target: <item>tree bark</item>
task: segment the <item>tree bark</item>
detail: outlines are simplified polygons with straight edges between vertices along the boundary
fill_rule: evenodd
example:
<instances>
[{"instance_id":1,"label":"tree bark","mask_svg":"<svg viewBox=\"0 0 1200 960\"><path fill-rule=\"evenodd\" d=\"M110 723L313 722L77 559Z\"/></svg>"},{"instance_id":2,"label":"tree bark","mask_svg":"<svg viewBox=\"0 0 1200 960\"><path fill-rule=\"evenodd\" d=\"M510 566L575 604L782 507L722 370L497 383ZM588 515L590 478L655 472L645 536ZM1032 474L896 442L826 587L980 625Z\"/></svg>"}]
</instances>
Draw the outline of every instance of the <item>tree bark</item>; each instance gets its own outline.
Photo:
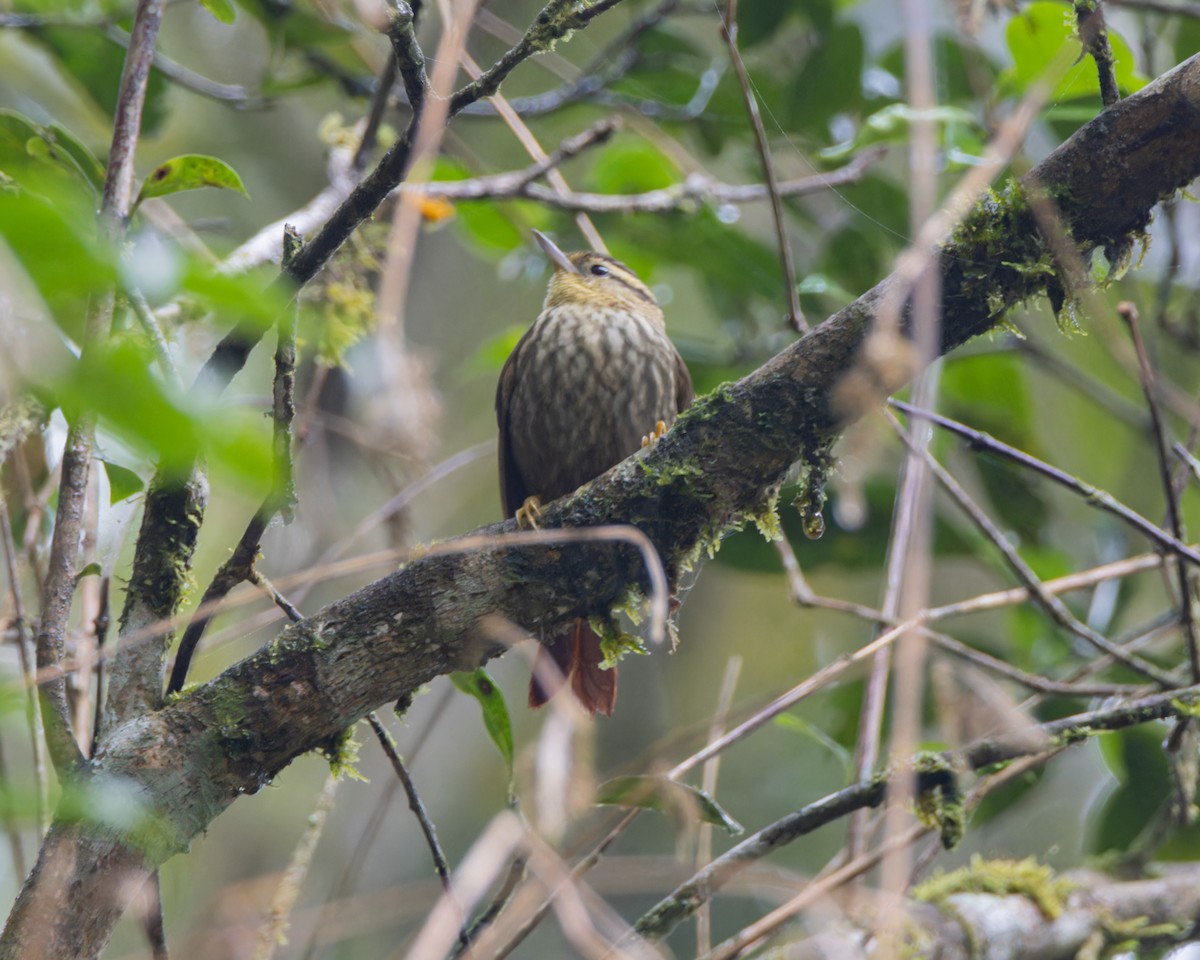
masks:
<instances>
[{"instance_id":1,"label":"tree bark","mask_svg":"<svg viewBox=\"0 0 1200 960\"><path fill-rule=\"evenodd\" d=\"M340 733L383 703L402 701L435 676L475 667L504 650L481 626L489 614L499 614L537 635L580 615L603 613L645 584L641 558L631 547L598 544L523 546L487 544L488 538L515 529L511 521L482 529L464 548L453 541L281 632L271 644L185 696L108 732L71 791L122 791L137 816L120 824L57 820L0 938L0 958L98 956L123 909L150 871L178 852L239 796L259 790L300 753L336 745ZM891 276L753 373L696 402L661 442L546 510L542 522L550 528L634 523L651 539L672 575L745 520L770 516L772 493L796 459L819 459L857 407L845 403L847 385L862 379L873 398L900 385L860 351L885 297L908 297ZM992 327L1008 307L1047 290L1062 297L1050 245L1038 233L1027 192L1044 192L1060 209L1063 229L1084 256L1098 246L1124 252L1144 233L1154 205L1200 175L1200 56L1196 56L1087 124L1020 181L983 198L937 253L943 288L943 353Z\"/></svg>"}]
</instances>

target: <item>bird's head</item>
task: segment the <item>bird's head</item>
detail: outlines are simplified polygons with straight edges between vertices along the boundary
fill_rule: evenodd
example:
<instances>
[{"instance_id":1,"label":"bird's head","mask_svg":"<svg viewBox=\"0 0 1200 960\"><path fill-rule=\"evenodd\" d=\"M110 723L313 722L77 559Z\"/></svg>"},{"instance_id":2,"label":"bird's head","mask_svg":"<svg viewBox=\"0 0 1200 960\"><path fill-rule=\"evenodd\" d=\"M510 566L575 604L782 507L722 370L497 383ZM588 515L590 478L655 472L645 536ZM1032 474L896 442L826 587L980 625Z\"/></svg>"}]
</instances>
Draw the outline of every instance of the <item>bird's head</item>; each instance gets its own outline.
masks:
<instances>
[{"instance_id":1,"label":"bird's head","mask_svg":"<svg viewBox=\"0 0 1200 960\"><path fill-rule=\"evenodd\" d=\"M566 305L591 305L631 311L650 316L662 323L662 313L652 292L628 266L604 254L592 251L565 253L541 232L533 230L535 237L553 266L554 271L549 283L544 306L548 308Z\"/></svg>"}]
</instances>

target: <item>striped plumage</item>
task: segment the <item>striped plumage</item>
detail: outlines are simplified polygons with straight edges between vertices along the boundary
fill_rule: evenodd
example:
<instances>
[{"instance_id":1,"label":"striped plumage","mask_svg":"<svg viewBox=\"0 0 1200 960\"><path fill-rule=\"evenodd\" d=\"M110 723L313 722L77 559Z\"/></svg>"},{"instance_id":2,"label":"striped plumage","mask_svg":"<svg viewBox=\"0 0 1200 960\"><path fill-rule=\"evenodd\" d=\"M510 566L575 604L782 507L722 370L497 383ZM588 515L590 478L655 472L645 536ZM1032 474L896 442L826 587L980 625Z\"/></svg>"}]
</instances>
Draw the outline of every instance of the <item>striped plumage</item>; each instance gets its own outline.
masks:
<instances>
[{"instance_id":1,"label":"striped plumage","mask_svg":"<svg viewBox=\"0 0 1200 960\"><path fill-rule=\"evenodd\" d=\"M544 236L536 235L555 267L542 312L514 349L501 373L496 400L498 422L501 499L506 515L513 515L530 496L546 502L566 495L638 450L642 440L662 420L668 427L693 398L692 384L686 367L666 334L663 315L652 293L628 267L596 251L565 255ZM616 670L599 671L599 640L584 621L577 621L571 630L544 643L538 655L551 656L587 710L611 713L616 693ZM530 685L530 705L539 706L555 691L544 689L535 676Z\"/></svg>"}]
</instances>

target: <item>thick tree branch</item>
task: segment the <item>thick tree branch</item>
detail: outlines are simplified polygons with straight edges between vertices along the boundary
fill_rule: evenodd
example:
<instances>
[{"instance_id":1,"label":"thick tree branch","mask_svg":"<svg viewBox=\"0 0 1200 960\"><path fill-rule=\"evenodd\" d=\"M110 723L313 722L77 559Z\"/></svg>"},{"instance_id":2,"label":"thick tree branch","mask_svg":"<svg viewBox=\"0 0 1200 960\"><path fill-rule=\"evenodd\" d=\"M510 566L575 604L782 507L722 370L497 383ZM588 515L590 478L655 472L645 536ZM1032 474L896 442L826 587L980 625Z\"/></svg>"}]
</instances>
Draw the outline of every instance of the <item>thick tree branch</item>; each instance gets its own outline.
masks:
<instances>
[{"instance_id":1,"label":"thick tree branch","mask_svg":"<svg viewBox=\"0 0 1200 960\"><path fill-rule=\"evenodd\" d=\"M477 666L503 649L479 627L485 615L498 613L536 634L578 615L603 612L643 581L643 561L629 546L596 544L460 549L452 540L396 572L288 627L268 646L177 701L109 732L89 769L88 789L119 789L147 810L142 830L119 832L109 826L57 824L0 940L0 957L17 956L30 938L44 935L52 945L51 956L95 956L125 904L108 866L129 867L135 879L180 850L238 796L260 789L285 766L382 704L399 700L436 676ZM656 446L622 463L572 497L547 506L542 519L547 528L633 522L651 539L670 571L676 571L740 521L766 512L769 495L794 459L822 450L860 410L846 386L868 377L877 397L881 372L862 366L859 355L884 295L908 294L890 277L752 374L698 401ZM1145 229L1154 205L1200 175L1200 62L1199 55L1098 116L1023 179L985 197L941 248L938 262L946 304L940 350L946 352L993 326L1008 307L1047 289L1045 266L1053 262L1024 198L1026 189L1039 189L1056 198L1069 234L1085 255L1097 246L1126 250ZM57 871L66 871L73 897L53 911L37 909ZM511 521L481 531L493 535L514 529ZM60 866L56 849L70 852L70 865Z\"/></svg>"}]
</instances>

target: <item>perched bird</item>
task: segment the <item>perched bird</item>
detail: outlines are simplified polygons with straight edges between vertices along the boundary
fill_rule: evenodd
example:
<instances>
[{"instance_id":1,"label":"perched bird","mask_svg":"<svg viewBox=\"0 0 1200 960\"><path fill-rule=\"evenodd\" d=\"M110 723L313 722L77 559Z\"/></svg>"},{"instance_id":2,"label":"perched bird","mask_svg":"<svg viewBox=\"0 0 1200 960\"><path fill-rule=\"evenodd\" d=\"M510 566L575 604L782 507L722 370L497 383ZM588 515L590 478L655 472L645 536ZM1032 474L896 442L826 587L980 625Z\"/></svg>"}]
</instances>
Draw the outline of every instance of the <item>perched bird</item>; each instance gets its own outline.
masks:
<instances>
[{"instance_id":1,"label":"perched bird","mask_svg":"<svg viewBox=\"0 0 1200 960\"><path fill-rule=\"evenodd\" d=\"M527 524L536 517L541 503L565 496L658 437L693 400L693 386L686 366L666 333L663 313L650 289L625 265L597 251L566 254L539 231L533 232L554 268L541 314L519 341L502 370L496 395L501 499L505 513ZM581 617L564 632L543 641L530 685L529 702L532 707L542 706L562 683L549 687L541 678L552 674L566 680L585 709L610 715L616 701L617 669L601 670L600 638Z\"/></svg>"}]
</instances>

